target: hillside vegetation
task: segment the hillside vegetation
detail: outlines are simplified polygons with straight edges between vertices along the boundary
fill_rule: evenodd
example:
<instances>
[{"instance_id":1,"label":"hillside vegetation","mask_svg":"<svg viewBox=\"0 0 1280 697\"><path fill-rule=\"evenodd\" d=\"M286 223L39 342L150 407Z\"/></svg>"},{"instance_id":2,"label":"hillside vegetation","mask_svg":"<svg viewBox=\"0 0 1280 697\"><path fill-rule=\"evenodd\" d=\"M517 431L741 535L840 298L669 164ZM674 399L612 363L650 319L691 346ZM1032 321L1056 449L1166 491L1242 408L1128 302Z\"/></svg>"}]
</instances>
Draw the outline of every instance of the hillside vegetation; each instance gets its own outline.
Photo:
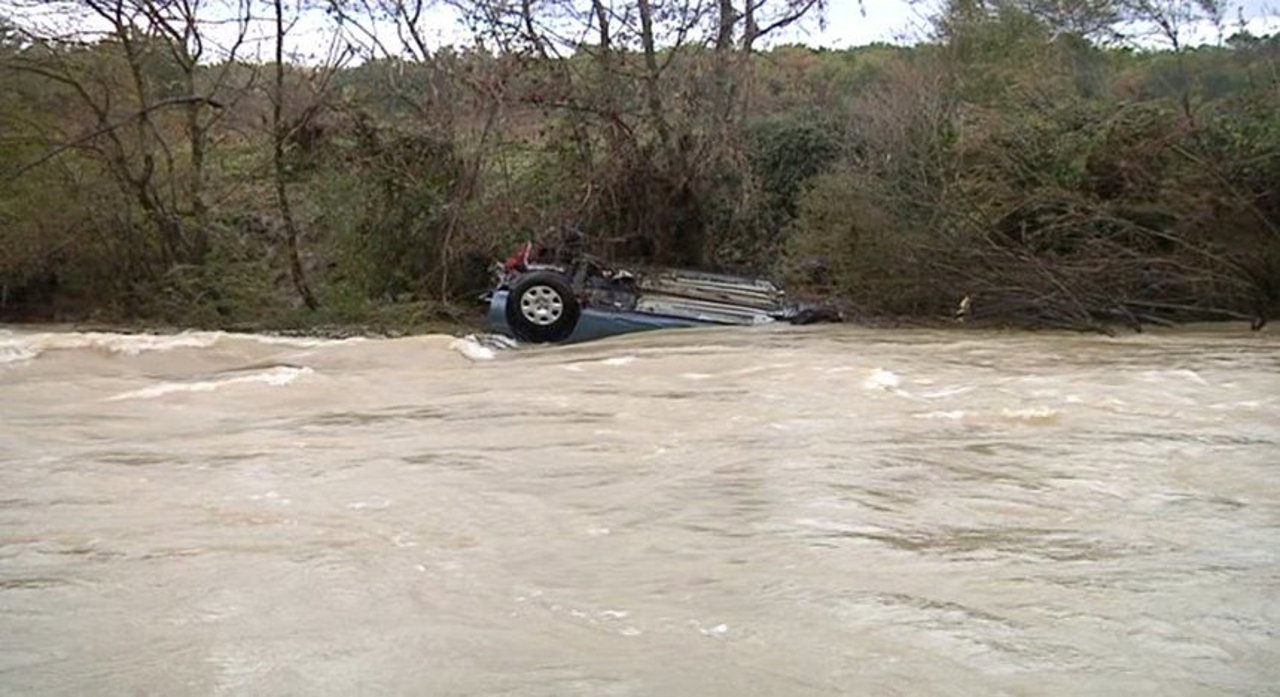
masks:
<instances>
[{"instance_id":1,"label":"hillside vegetation","mask_svg":"<svg viewBox=\"0 0 1280 697\"><path fill-rule=\"evenodd\" d=\"M21 12L0 15L0 320L154 321L185 326L306 326L331 322L408 326L467 309L489 281L488 266L520 241L571 226L582 230L592 251L608 258L771 274L798 291L839 299L853 318L949 319L965 297L966 320L1088 329L1228 318L1258 324L1280 307L1280 38L1232 30L1218 5L1168 0L959 0L937 8L933 34L913 46L873 45L841 51L768 44L775 32L813 17L820 4L791 0L460 3L477 41L468 49L428 45L422 5L394 0L327 3L325 31L306 60L288 55L299 8L281 2L195 5L164 0L78 0L56 4L60 12L92 18L99 34L57 32ZM239 11L253 14L241 27L266 27L265 44L225 39ZM1221 26L1221 40L1191 45L1190 27ZM1123 31L1150 30L1139 42Z\"/></svg>"}]
</instances>

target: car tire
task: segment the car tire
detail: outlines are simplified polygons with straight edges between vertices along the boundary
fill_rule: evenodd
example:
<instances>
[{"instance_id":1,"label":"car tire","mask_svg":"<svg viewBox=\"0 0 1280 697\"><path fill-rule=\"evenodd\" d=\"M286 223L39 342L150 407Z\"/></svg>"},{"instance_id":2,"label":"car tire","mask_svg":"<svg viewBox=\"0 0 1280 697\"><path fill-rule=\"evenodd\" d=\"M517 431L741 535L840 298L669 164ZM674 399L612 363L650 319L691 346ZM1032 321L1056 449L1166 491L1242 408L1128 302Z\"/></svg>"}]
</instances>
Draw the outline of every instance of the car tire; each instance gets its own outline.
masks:
<instances>
[{"instance_id":1,"label":"car tire","mask_svg":"<svg viewBox=\"0 0 1280 697\"><path fill-rule=\"evenodd\" d=\"M520 277L511 287L506 301L505 316L508 325L517 339L532 343L547 343L563 341L571 336L578 323L581 312L580 305L569 284L561 274L549 272L535 272Z\"/></svg>"}]
</instances>

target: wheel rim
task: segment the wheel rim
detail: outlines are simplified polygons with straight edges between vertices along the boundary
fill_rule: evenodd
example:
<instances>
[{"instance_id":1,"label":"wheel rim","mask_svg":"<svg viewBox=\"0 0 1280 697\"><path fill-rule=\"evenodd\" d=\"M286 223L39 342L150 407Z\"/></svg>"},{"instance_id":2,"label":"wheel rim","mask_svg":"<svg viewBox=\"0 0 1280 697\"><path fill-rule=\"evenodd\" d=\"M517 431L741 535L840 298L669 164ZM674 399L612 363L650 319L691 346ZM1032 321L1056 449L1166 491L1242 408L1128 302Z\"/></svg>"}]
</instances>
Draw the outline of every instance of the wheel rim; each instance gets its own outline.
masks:
<instances>
[{"instance_id":1,"label":"wheel rim","mask_svg":"<svg viewBox=\"0 0 1280 697\"><path fill-rule=\"evenodd\" d=\"M564 314L564 302L559 292L550 286L542 285L537 285L529 288L523 293L520 299L520 307L523 317L533 323L540 326L547 326L553 324Z\"/></svg>"}]
</instances>

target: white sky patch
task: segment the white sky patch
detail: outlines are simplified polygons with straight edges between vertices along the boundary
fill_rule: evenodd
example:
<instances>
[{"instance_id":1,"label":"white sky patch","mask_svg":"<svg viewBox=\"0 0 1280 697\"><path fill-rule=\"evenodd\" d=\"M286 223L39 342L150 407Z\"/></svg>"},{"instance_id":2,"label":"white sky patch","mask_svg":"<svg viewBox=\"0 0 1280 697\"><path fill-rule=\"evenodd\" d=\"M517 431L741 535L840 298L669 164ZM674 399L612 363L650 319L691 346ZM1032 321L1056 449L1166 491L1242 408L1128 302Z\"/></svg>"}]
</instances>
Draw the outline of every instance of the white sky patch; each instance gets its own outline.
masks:
<instances>
[{"instance_id":1,"label":"white sky patch","mask_svg":"<svg viewBox=\"0 0 1280 697\"><path fill-rule=\"evenodd\" d=\"M909 45L929 38L929 19L938 3L906 0L829 0L825 14L813 15L766 38L765 47L794 43L837 50L879 42ZM272 4L261 2L242 3L234 0L195 0L200 6L199 13L208 23L203 27L208 37L205 61L224 59L234 48L239 59L269 61L274 52L274 20ZM345 49L348 40L336 41L338 25L333 18L318 9L302 9L297 1L285 4L289 30L285 49L291 61L316 65ZM26 26L37 25L45 33L89 35L105 31L108 23L76 2L42 2L38 0L0 0L0 16L10 16ZM1246 0L1227 6L1222 29L1203 23L1185 29L1186 44L1214 43L1244 28L1257 36L1280 31L1280 9L1273 0ZM466 46L474 44L462 11L450 4L437 1L425 10L417 25L432 50L445 46ZM401 42L393 25L383 20L372 29L385 49L395 51ZM1151 36L1139 40L1144 46L1163 47L1161 39ZM360 33L348 27L351 43L369 43L360 39ZM250 20L243 26L244 8L248 8ZM349 61L358 62L363 56L354 56Z\"/></svg>"}]
</instances>

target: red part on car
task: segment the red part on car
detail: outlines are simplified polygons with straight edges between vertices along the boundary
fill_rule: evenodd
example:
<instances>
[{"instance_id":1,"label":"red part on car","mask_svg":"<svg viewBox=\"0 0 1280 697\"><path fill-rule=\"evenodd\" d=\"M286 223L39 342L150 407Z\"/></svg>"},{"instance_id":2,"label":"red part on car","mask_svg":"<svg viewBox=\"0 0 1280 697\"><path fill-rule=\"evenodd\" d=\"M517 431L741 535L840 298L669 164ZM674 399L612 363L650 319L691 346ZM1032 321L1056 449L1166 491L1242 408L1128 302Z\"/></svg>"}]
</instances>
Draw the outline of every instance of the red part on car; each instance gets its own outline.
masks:
<instances>
[{"instance_id":1,"label":"red part on car","mask_svg":"<svg viewBox=\"0 0 1280 697\"><path fill-rule=\"evenodd\" d=\"M519 247L514 255L507 259L504 265L504 270L509 271L524 270L527 266L532 253L533 247L531 242L525 242Z\"/></svg>"}]
</instances>

